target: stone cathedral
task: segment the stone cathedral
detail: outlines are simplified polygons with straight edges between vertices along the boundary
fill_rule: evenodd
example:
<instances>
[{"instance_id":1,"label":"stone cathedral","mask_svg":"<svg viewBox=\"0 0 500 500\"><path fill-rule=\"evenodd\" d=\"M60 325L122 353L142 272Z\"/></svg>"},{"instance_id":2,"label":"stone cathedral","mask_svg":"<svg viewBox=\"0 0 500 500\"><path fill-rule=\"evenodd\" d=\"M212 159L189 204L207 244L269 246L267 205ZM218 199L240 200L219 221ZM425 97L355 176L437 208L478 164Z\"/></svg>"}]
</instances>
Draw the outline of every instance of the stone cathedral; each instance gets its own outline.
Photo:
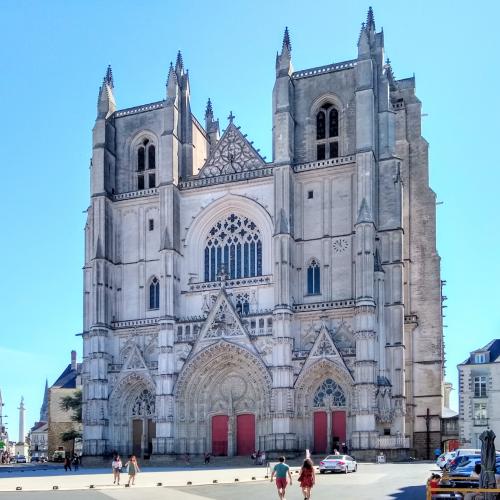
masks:
<instances>
[{"instance_id":1,"label":"stone cathedral","mask_svg":"<svg viewBox=\"0 0 500 500\"><path fill-rule=\"evenodd\" d=\"M440 263L436 248L435 193L429 188L427 143L421 135L421 103L415 95L415 78L396 79L384 52L384 34L377 31L371 8L359 36L355 59L294 71L288 29L276 59L272 106L273 161L263 158L231 114L222 132L209 99L203 123L191 113L189 76L180 53L169 71L163 100L119 111L115 103L113 75L109 67L100 89L93 138L90 205L85 229L83 407L85 455L96 456L116 451L154 458L178 454L248 455L255 450L292 453L306 448L321 455L346 442L356 457L370 458L381 450L390 456L424 455L426 446L439 446L443 388L443 358Z\"/></svg>"}]
</instances>

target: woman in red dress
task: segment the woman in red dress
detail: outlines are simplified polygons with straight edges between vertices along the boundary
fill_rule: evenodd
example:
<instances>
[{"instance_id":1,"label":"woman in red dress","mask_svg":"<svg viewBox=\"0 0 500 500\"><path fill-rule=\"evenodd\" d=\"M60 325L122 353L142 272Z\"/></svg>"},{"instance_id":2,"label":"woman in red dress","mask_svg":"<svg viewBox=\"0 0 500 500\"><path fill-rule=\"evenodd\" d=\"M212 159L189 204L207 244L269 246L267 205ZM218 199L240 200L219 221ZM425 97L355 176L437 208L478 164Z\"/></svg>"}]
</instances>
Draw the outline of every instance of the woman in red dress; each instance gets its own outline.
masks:
<instances>
[{"instance_id":1,"label":"woman in red dress","mask_svg":"<svg viewBox=\"0 0 500 500\"><path fill-rule=\"evenodd\" d=\"M311 489L315 483L315 474L313 464L311 459L305 459L301 469L300 474L298 480L300 484L304 496L304 500L310 499Z\"/></svg>"}]
</instances>

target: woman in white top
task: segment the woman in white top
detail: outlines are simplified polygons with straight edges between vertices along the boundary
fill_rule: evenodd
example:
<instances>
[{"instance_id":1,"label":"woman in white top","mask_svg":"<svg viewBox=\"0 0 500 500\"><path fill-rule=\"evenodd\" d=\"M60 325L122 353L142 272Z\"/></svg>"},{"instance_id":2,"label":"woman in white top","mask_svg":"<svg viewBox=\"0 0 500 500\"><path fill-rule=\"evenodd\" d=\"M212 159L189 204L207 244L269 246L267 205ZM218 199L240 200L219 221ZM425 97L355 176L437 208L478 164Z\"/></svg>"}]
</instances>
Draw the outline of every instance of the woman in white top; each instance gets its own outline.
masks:
<instances>
[{"instance_id":1,"label":"woman in white top","mask_svg":"<svg viewBox=\"0 0 500 500\"><path fill-rule=\"evenodd\" d=\"M119 455L118 454L114 456L112 463L113 480L113 484L115 484L119 485L120 483L120 475L122 467L122 462Z\"/></svg>"}]
</instances>

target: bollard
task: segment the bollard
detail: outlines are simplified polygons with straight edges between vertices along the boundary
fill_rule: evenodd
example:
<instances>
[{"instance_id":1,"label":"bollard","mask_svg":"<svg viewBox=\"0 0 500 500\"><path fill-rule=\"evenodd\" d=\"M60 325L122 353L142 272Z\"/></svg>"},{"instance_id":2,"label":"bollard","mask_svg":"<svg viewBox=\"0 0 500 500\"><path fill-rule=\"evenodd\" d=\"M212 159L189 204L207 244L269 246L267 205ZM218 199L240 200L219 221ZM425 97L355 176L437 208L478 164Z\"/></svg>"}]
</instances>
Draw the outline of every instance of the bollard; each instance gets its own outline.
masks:
<instances>
[{"instance_id":1,"label":"bollard","mask_svg":"<svg viewBox=\"0 0 500 500\"><path fill-rule=\"evenodd\" d=\"M269 479L269 475L265 475L265 479Z\"/></svg>"},{"instance_id":2,"label":"bollard","mask_svg":"<svg viewBox=\"0 0 500 500\"><path fill-rule=\"evenodd\" d=\"M188 480L187 485L192 485L192 483L193 482L189 481Z\"/></svg>"},{"instance_id":3,"label":"bollard","mask_svg":"<svg viewBox=\"0 0 500 500\"><path fill-rule=\"evenodd\" d=\"M89 486L90 489L94 489L95 486L92 484L90 485Z\"/></svg>"},{"instance_id":4,"label":"bollard","mask_svg":"<svg viewBox=\"0 0 500 500\"><path fill-rule=\"evenodd\" d=\"M131 486L127 483L123 486L128 487L129 487Z\"/></svg>"},{"instance_id":5,"label":"bollard","mask_svg":"<svg viewBox=\"0 0 500 500\"><path fill-rule=\"evenodd\" d=\"M213 481L214 485L216 483L218 483L218 481L219 480L215 479Z\"/></svg>"},{"instance_id":6,"label":"bollard","mask_svg":"<svg viewBox=\"0 0 500 500\"><path fill-rule=\"evenodd\" d=\"M250 479L255 480L256 480L256 477L254 476Z\"/></svg>"},{"instance_id":7,"label":"bollard","mask_svg":"<svg viewBox=\"0 0 500 500\"><path fill-rule=\"evenodd\" d=\"M16 491L21 491L22 489L22 487L21 486L17 486L16 489Z\"/></svg>"},{"instance_id":8,"label":"bollard","mask_svg":"<svg viewBox=\"0 0 500 500\"><path fill-rule=\"evenodd\" d=\"M239 482L239 478L235 478L234 480L235 482Z\"/></svg>"},{"instance_id":9,"label":"bollard","mask_svg":"<svg viewBox=\"0 0 500 500\"><path fill-rule=\"evenodd\" d=\"M158 482L156 485L156 486L161 487L163 485L162 482Z\"/></svg>"},{"instance_id":10,"label":"bollard","mask_svg":"<svg viewBox=\"0 0 500 500\"><path fill-rule=\"evenodd\" d=\"M59 486L55 485L51 488L54 490L58 490L59 488Z\"/></svg>"}]
</instances>

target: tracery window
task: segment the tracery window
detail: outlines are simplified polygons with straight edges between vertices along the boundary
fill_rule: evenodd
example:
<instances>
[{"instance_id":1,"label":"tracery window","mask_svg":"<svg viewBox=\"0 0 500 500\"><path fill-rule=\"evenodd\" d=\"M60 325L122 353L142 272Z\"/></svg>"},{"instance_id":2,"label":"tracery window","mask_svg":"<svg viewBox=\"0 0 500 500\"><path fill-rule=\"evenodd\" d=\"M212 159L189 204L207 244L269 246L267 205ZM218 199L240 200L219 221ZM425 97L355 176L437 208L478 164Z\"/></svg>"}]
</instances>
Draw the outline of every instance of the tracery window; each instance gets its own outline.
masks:
<instances>
[{"instance_id":1,"label":"tracery window","mask_svg":"<svg viewBox=\"0 0 500 500\"><path fill-rule=\"evenodd\" d=\"M346 406L346 400L345 395L341 387L332 379L328 378L322 383L316 391L314 397L313 402L313 406L317 408L329 406L342 407Z\"/></svg>"},{"instance_id":2,"label":"tracery window","mask_svg":"<svg viewBox=\"0 0 500 500\"><path fill-rule=\"evenodd\" d=\"M320 267L318 262L314 258L310 263L310 264L307 270L307 293L310 295L316 294L320 294Z\"/></svg>"},{"instance_id":3,"label":"tracery window","mask_svg":"<svg viewBox=\"0 0 500 500\"><path fill-rule=\"evenodd\" d=\"M248 315L250 311L249 297L248 293L241 293L236 295L236 301L235 308L239 315Z\"/></svg>"},{"instance_id":4,"label":"tracery window","mask_svg":"<svg viewBox=\"0 0 500 500\"><path fill-rule=\"evenodd\" d=\"M151 143L149 139L145 138L141 143L137 149L137 189L139 190L156 187L156 150L155 145Z\"/></svg>"},{"instance_id":5,"label":"tracery window","mask_svg":"<svg viewBox=\"0 0 500 500\"><path fill-rule=\"evenodd\" d=\"M149 288L149 309L151 310L155 309L159 309L160 297L160 285L159 280L155 277L154 277L151 282Z\"/></svg>"},{"instance_id":6,"label":"tracery window","mask_svg":"<svg viewBox=\"0 0 500 500\"><path fill-rule=\"evenodd\" d=\"M330 103L324 103L321 107L316 116L316 160L322 160L330 158L335 158L339 156L339 114L337 109Z\"/></svg>"},{"instance_id":7,"label":"tracery window","mask_svg":"<svg viewBox=\"0 0 500 500\"><path fill-rule=\"evenodd\" d=\"M132 416L150 416L155 414L155 397L150 391L145 389L137 396L132 407Z\"/></svg>"},{"instance_id":8,"label":"tracery window","mask_svg":"<svg viewBox=\"0 0 500 500\"><path fill-rule=\"evenodd\" d=\"M260 231L252 220L232 213L224 219L217 222L208 233L204 254L205 268L204 277L205 281L215 281L219 273L224 271L230 279L258 276L262 275L262 244Z\"/></svg>"}]
</instances>

